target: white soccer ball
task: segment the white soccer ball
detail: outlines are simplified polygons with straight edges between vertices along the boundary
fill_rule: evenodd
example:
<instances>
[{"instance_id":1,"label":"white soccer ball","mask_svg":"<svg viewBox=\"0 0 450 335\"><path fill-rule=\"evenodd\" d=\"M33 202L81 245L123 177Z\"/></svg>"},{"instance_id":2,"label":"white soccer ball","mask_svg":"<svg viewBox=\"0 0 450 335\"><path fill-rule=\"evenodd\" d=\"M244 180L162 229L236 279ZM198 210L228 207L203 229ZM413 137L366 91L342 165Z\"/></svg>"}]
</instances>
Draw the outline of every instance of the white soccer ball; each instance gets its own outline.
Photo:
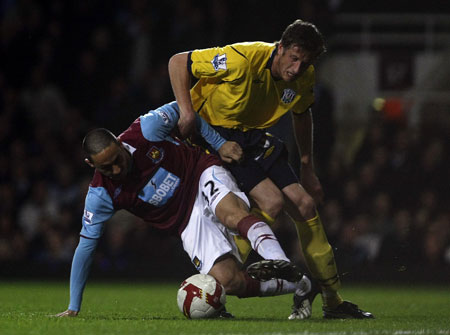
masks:
<instances>
[{"instance_id":1,"label":"white soccer ball","mask_svg":"<svg viewBox=\"0 0 450 335\"><path fill-rule=\"evenodd\" d=\"M196 319L217 317L220 311L223 309L226 302L226 296L224 287L210 275L200 274L195 274L182 282L178 291L177 297L177 301L179 309L187 318Z\"/></svg>"}]
</instances>

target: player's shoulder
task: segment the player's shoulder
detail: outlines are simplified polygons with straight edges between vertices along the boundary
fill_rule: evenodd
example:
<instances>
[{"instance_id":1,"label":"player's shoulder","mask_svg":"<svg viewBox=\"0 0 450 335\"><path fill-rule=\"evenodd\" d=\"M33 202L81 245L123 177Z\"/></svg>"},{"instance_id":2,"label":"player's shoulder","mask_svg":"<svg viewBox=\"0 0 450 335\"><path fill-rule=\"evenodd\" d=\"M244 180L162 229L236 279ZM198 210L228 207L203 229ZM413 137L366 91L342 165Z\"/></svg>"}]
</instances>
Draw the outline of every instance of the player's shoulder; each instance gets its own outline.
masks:
<instances>
[{"instance_id":1,"label":"player's shoulder","mask_svg":"<svg viewBox=\"0 0 450 335\"><path fill-rule=\"evenodd\" d=\"M112 180L106 177L99 172L95 171L94 175L89 185L88 190L86 195L85 206L93 211L100 208L108 208L112 211L112 199L114 195L114 191L117 187Z\"/></svg>"},{"instance_id":2,"label":"player's shoulder","mask_svg":"<svg viewBox=\"0 0 450 335\"><path fill-rule=\"evenodd\" d=\"M255 42L240 42L226 45L222 47L216 47L205 49L198 49L193 51L191 57L194 60L201 59L204 57L211 57L211 55L216 55L216 57L223 59L237 61L251 60L255 57L260 57L264 58L271 55L272 51L276 48L274 43L261 42L257 41Z\"/></svg>"},{"instance_id":3,"label":"player's shoulder","mask_svg":"<svg viewBox=\"0 0 450 335\"><path fill-rule=\"evenodd\" d=\"M297 84L301 86L307 86L314 85L315 81L315 70L314 65L310 65L305 71L297 80Z\"/></svg>"},{"instance_id":4,"label":"player's shoulder","mask_svg":"<svg viewBox=\"0 0 450 335\"><path fill-rule=\"evenodd\" d=\"M271 43L260 41L244 41L246 42L241 42L230 44L230 46L232 46L236 48L244 48L248 50L260 50L260 51L272 49L275 47L275 43Z\"/></svg>"},{"instance_id":5,"label":"player's shoulder","mask_svg":"<svg viewBox=\"0 0 450 335\"><path fill-rule=\"evenodd\" d=\"M106 177L102 175L99 171L95 170L91 181L89 185L89 189L99 187L104 187L105 183L106 183L105 179Z\"/></svg>"},{"instance_id":6,"label":"player's shoulder","mask_svg":"<svg viewBox=\"0 0 450 335\"><path fill-rule=\"evenodd\" d=\"M93 177L89 185L87 195L96 197L105 198L109 192L107 191L114 188L114 182L109 178L105 176L101 173L96 170L95 171Z\"/></svg>"},{"instance_id":7,"label":"player's shoulder","mask_svg":"<svg viewBox=\"0 0 450 335\"><path fill-rule=\"evenodd\" d=\"M276 47L274 43L260 42L244 42L232 44L231 46L235 52L245 59L252 71L256 71L258 72L265 68L272 54Z\"/></svg>"},{"instance_id":8,"label":"player's shoulder","mask_svg":"<svg viewBox=\"0 0 450 335\"><path fill-rule=\"evenodd\" d=\"M178 106L175 102L171 102L156 109L151 110L137 118L124 132L119 135L119 139L123 142L128 143L135 148L143 146L148 141L160 141L165 138L176 123L179 117Z\"/></svg>"},{"instance_id":9,"label":"player's shoulder","mask_svg":"<svg viewBox=\"0 0 450 335\"><path fill-rule=\"evenodd\" d=\"M148 113L140 117L140 129L145 139L149 141L163 141L176 125L179 118L179 108L177 102L173 101L162 106L154 110L149 111Z\"/></svg>"},{"instance_id":10,"label":"player's shoulder","mask_svg":"<svg viewBox=\"0 0 450 335\"><path fill-rule=\"evenodd\" d=\"M311 64L306 70L305 72L305 76L308 77L313 77L315 73L315 69L314 65Z\"/></svg>"},{"instance_id":11,"label":"player's shoulder","mask_svg":"<svg viewBox=\"0 0 450 335\"><path fill-rule=\"evenodd\" d=\"M250 59L256 57L266 58L268 55L269 57L275 48L275 43L271 43L256 41L254 42L243 42L231 44L230 47L243 56Z\"/></svg>"},{"instance_id":12,"label":"player's shoulder","mask_svg":"<svg viewBox=\"0 0 450 335\"><path fill-rule=\"evenodd\" d=\"M241 78L245 78L249 72L254 72L264 68L272 53L275 48L275 44L263 42L239 42L221 47L217 47L205 49L194 50L191 54L191 59L192 63L191 68L193 75L198 78L206 73L209 75L213 74L217 76L227 77L227 80L235 80Z\"/></svg>"},{"instance_id":13,"label":"player's shoulder","mask_svg":"<svg viewBox=\"0 0 450 335\"><path fill-rule=\"evenodd\" d=\"M122 142L124 142L128 143L134 147L137 147L142 139L141 124L141 117L138 117L126 130L121 133L118 137Z\"/></svg>"}]
</instances>

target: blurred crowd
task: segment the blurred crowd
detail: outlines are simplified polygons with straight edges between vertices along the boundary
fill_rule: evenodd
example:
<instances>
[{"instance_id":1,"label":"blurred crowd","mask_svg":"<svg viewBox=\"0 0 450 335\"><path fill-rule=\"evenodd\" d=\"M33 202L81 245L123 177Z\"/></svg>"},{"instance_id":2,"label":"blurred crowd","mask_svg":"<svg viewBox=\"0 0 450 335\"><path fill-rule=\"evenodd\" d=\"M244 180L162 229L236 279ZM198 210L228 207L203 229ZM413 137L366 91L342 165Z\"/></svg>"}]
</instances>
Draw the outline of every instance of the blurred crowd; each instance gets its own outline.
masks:
<instances>
[{"instance_id":1,"label":"blurred crowd","mask_svg":"<svg viewBox=\"0 0 450 335\"><path fill-rule=\"evenodd\" d=\"M327 134L325 138L315 137L316 165L325 193L325 201L319 209L331 244L334 248L341 273L384 269L383 273L377 275L381 278L389 272L391 277L400 272L410 271L409 274L419 278L448 278L450 267L450 169L450 146L449 137L450 129L438 125L444 120L434 120L430 123L423 118L419 127L410 127L404 118L391 118L385 109L369 111L370 119L366 127L355 132L347 145L345 153L338 150L321 157L321 150L327 152L330 144L327 139L336 135L326 125L327 133L322 132L322 123L316 123L317 135ZM296 233L293 228L286 230L286 225L279 225L280 234L286 239ZM292 241L290 253L295 255L296 241ZM316 104L315 109L316 115L321 113L320 104ZM371 271L367 271L368 276L374 275Z\"/></svg>"},{"instance_id":2,"label":"blurred crowd","mask_svg":"<svg viewBox=\"0 0 450 335\"><path fill-rule=\"evenodd\" d=\"M0 14L0 276L6 277L17 273L26 274L28 269L40 268L41 274L59 272L67 273L78 239L84 202L92 171L83 161L81 142L86 131L94 127L106 127L118 134L140 115L173 99L167 71L168 58L174 53L191 49L248 40L276 41L286 25L299 17L315 22L327 36L332 30L329 19L335 9L330 1L291 1L280 9L271 1L261 7L261 1L200 1L190 0L153 2L144 0L16 1L1 2ZM450 267L449 130L429 125L412 129L406 122L392 121L375 111L367 126L349 148L350 155L333 150L335 128L332 123L332 93L318 87L316 108L316 166L326 194L325 202L319 209L340 266L349 269L380 264L403 272L411 266L440 269ZM130 272L133 267L172 271L173 267L190 262L175 239L165 238L142 222L126 213L119 212L108 225L97 253L99 271ZM281 226L276 228L284 247L295 256L294 232Z\"/></svg>"}]
</instances>

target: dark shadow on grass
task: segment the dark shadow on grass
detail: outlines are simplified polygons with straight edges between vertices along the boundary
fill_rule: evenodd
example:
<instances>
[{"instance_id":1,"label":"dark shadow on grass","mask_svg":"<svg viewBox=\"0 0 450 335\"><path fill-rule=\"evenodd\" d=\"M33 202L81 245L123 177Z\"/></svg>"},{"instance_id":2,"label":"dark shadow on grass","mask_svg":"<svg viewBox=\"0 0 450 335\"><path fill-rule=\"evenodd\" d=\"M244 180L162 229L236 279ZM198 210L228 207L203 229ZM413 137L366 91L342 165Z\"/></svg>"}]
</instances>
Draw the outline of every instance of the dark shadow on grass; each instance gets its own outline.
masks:
<instances>
[{"instance_id":1,"label":"dark shadow on grass","mask_svg":"<svg viewBox=\"0 0 450 335\"><path fill-rule=\"evenodd\" d=\"M189 319L177 316L170 317L162 316L127 316L115 315L111 316L101 315L95 316L80 316L76 318L90 321L99 320L130 321L176 321L197 322L213 322L217 321L224 322L235 322L233 323L246 322L271 323L276 322L288 322L293 324L297 323L322 324L325 322L341 322L345 321L349 322L356 321L362 321L367 322L367 320L349 319L344 320L336 319L326 319L318 317L317 318L313 317L307 320L292 320L276 318L258 317L246 317L224 318L202 319Z\"/></svg>"},{"instance_id":2,"label":"dark shadow on grass","mask_svg":"<svg viewBox=\"0 0 450 335\"><path fill-rule=\"evenodd\" d=\"M236 323L245 322L270 323L279 322L299 323L303 322L314 323L333 322L333 320L328 320L321 318L312 318L307 320L295 321L284 319L277 318L257 317L246 317L224 318L202 319L189 319L177 317L176 316L172 317L146 316L147 317L119 316L98 316L86 317L82 319L89 320L109 320L144 321L176 321L197 322L214 322L218 321L223 322L232 322Z\"/></svg>"},{"instance_id":3,"label":"dark shadow on grass","mask_svg":"<svg viewBox=\"0 0 450 335\"><path fill-rule=\"evenodd\" d=\"M181 318L176 316L172 317L152 316L118 316L120 315L114 316L99 315L97 316L78 317L79 319L88 320L111 320L118 321L116 320L133 321L180 321L184 320L187 322L209 322L213 321L228 322L265 322L283 322L288 320L273 318L238 317L234 318L224 318L202 319L191 319Z\"/></svg>"},{"instance_id":4,"label":"dark shadow on grass","mask_svg":"<svg viewBox=\"0 0 450 335\"><path fill-rule=\"evenodd\" d=\"M146 321L176 321L183 320L183 318L175 317L169 317L147 316L143 316L145 317L139 316L111 316L97 315L99 316L82 317L78 317L87 320L113 320L118 321L116 320L133 321L141 321L139 320Z\"/></svg>"},{"instance_id":5,"label":"dark shadow on grass","mask_svg":"<svg viewBox=\"0 0 450 335\"><path fill-rule=\"evenodd\" d=\"M331 320L320 318L312 318L305 320L288 320L287 318L283 319L277 318L271 318L263 317L265 318L247 317L237 317L234 319L226 319L230 321L252 322L259 322L257 323L266 322L286 322L294 324L309 323L309 324L314 323L322 323L322 325L324 321L328 322L332 322L333 320L329 319ZM341 321L343 320L338 320Z\"/></svg>"}]
</instances>

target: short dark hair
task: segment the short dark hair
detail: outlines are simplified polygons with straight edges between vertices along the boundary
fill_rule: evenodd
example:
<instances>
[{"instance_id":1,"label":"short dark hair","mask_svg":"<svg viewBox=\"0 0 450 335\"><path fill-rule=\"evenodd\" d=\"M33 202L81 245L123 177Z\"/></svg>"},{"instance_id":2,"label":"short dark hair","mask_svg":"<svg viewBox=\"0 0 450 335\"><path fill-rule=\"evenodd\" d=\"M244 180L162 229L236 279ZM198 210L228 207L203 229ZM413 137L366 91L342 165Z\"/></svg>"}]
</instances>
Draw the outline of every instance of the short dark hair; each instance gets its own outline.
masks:
<instances>
[{"instance_id":1,"label":"short dark hair","mask_svg":"<svg viewBox=\"0 0 450 335\"><path fill-rule=\"evenodd\" d=\"M99 128L91 130L87 133L83 140L82 144L82 148L86 155L89 160L92 155L98 154L113 143L119 144L118 140L114 134L108 130L104 128Z\"/></svg>"},{"instance_id":2,"label":"short dark hair","mask_svg":"<svg viewBox=\"0 0 450 335\"><path fill-rule=\"evenodd\" d=\"M298 19L295 21L286 28L282 35L280 42L284 48L289 48L295 45L306 51L311 53L314 58L319 56L326 51L326 49L323 36L320 32L315 25L309 22Z\"/></svg>"}]
</instances>

